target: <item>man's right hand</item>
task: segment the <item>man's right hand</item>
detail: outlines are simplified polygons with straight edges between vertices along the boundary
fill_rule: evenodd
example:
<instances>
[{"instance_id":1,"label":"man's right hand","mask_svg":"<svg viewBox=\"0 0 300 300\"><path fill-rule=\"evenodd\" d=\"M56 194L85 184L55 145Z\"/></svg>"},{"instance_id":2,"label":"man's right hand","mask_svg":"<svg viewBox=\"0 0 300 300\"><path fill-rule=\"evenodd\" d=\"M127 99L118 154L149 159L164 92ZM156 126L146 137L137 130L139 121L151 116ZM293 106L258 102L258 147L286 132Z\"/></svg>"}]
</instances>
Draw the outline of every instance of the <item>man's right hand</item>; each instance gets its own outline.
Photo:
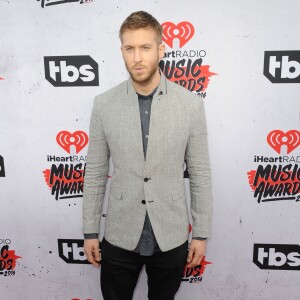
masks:
<instances>
[{"instance_id":1,"label":"man's right hand","mask_svg":"<svg viewBox=\"0 0 300 300\"><path fill-rule=\"evenodd\" d=\"M88 261L95 266L98 267L100 266L101 257L99 251L99 245L100 243L98 239L85 239L84 242L84 252L86 256Z\"/></svg>"}]
</instances>

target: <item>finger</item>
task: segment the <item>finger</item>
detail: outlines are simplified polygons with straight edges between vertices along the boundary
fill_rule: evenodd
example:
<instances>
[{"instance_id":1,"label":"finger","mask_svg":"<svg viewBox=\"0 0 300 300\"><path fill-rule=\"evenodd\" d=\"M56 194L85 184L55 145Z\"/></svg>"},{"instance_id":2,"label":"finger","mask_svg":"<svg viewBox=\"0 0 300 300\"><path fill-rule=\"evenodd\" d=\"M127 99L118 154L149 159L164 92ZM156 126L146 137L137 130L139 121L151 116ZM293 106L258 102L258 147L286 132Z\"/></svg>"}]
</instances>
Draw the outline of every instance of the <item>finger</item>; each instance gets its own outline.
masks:
<instances>
[{"instance_id":1,"label":"finger","mask_svg":"<svg viewBox=\"0 0 300 300\"><path fill-rule=\"evenodd\" d=\"M194 248L191 247L189 250L187 258L187 262L190 263L192 261L194 253Z\"/></svg>"},{"instance_id":2,"label":"finger","mask_svg":"<svg viewBox=\"0 0 300 300\"><path fill-rule=\"evenodd\" d=\"M92 260L90 261L94 266L99 267L100 265L100 261L96 261L95 257L93 256L92 255Z\"/></svg>"},{"instance_id":3,"label":"finger","mask_svg":"<svg viewBox=\"0 0 300 300\"><path fill-rule=\"evenodd\" d=\"M94 258L92 254L90 253L86 253L87 260L92 264L95 265L96 261L95 263Z\"/></svg>"},{"instance_id":4,"label":"finger","mask_svg":"<svg viewBox=\"0 0 300 300\"><path fill-rule=\"evenodd\" d=\"M200 265L203 258L203 255L200 255L200 256L196 264L196 265Z\"/></svg>"},{"instance_id":5,"label":"finger","mask_svg":"<svg viewBox=\"0 0 300 300\"><path fill-rule=\"evenodd\" d=\"M195 266L200 264L202 257L203 256L199 253L194 253L192 260L191 260L187 266L188 267L192 268L195 267Z\"/></svg>"},{"instance_id":6,"label":"finger","mask_svg":"<svg viewBox=\"0 0 300 300\"><path fill-rule=\"evenodd\" d=\"M86 253L85 254L88 261L95 266L99 267L99 263L96 261L95 260L95 256L94 258L93 252L92 250L88 250L84 252Z\"/></svg>"},{"instance_id":7,"label":"finger","mask_svg":"<svg viewBox=\"0 0 300 300\"><path fill-rule=\"evenodd\" d=\"M93 253L94 255L95 261L100 262L101 258L99 248L95 248L93 252L95 253Z\"/></svg>"},{"instance_id":8,"label":"finger","mask_svg":"<svg viewBox=\"0 0 300 300\"><path fill-rule=\"evenodd\" d=\"M187 268L193 268L196 264L197 260L195 256L193 256L192 260L187 264Z\"/></svg>"},{"instance_id":9,"label":"finger","mask_svg":"<svg viewBox=\"0 0 300 300\"><path fill-rule=\"evenodd\" d=\"M97 267L100 267L100 261L93 260L92 264Z\"/></svg>"}]
</instances>

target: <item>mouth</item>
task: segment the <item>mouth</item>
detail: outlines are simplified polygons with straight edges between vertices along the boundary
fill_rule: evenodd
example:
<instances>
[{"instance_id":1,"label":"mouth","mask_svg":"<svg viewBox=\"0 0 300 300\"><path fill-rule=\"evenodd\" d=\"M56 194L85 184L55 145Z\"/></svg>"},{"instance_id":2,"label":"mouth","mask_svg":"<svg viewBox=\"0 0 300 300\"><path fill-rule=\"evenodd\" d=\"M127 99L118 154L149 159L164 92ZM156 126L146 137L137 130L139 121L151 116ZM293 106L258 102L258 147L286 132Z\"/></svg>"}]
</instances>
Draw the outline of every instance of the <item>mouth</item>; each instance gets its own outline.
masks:
<instances>
[{"instance_id":1,"label":"mouth","mask_svg":"<svg viewBox=\"0 0 300 300\"><path fill-rule=\"evenodd\" d=\"M144 71L145 69L145 68L141 66L137 66L133 68L134 71L140 73Z\"/></svg>"}]
</instances>

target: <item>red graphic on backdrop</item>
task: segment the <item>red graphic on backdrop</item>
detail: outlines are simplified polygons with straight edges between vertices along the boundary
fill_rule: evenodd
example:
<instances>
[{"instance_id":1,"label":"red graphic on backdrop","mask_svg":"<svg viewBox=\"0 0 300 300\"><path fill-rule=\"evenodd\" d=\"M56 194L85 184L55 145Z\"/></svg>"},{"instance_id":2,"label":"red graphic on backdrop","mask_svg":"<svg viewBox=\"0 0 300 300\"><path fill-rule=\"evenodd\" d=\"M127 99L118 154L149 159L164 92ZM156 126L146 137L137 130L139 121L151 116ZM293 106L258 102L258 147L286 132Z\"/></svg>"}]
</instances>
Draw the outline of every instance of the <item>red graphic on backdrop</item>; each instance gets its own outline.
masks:
<instances>
[{"instance_id":1,"label":"red graphic on backdrop","mask_svg":"<svg viewBox=\"0 0 300 300\"><path fill-rule=\"evenodd\" d=\"M257 203L284 200L296 200L296 202L300 202L300 169L298 164L299 162L300 156L291 156L283 155L275 157L266 157L262 155L254 155L254 162L259 164L256 170L252 170L247 172L249 184L254 193L254 198L257 198ZM297 130L290 130L285 133L280 130L272 130L267 136L267 143L279 154L281 154L281 148L284 144L287 148L287 154L288 154L295 150L300 144L300 132Z\"/></svg>"},{"instance_id":2,"label":"red graphic on backdrop","mask_svg":"<svg viewBox=\"0 0 300 300\"><path fill-rule=\"evenodd\" d=\"M168 79L203 97L204 98L207 96L205 91L208 86L211 75L218 75L209 70L210 66L208 65L202 65L206 52L205 50L195 50L191 49L183 50L177 50L173 50L165 53L164 59L160 61L159 66L161 70ZM171 48L173 48L173 42L176 37L179 41L179 48L182 48L194 35L195 31L194 27L191 23L184 21L176 25L171 22L166 22L162 24L163 30L163 41Z\"/></svg>"},{"instance_id":3,"label":"red graphic on backdrop","mask_svg":"<svg viewBox=\"0 0 300 300\"><path fill-rule=\"evenodd\" d=\"M268 183L271 185L275 185L277 180L281 178L281 180L282 180L286 179L286 183L289 183L290 188L287 188L287 191L291 191L292 184L296 182L297 182L297 178L295 177L291 171L287 173L282 172L274 172L274 176L266 176L262 178L259 176L257 176L257 172L256 170L252 170L247 173L248 174L249 184L252 189L253 190L257 189L256 188L261 182ZM296 172L294 172L295 174L296 176Z\"/></svg>"},{"instance_id":4,"label":"red graphic on backdrop","mask_svg":"<svg viewBox=\"0 0 300 300\"><path fill-rule=\"evenodd\" d=\"M56 139L57 143L67 152L70 154L70 150L71 146L75 146L76 151L76 155L78 153L87 145L88 141L88 136L85 132L81 131L75 131L72 135L70 132L66 131L62 131L57 134Z\"/></svg>"},{"instance_id":5,"label":"red graphic on backdrop","mask_svg":"<svg viewBox=\"0 0 300 300\"><path fill-rule=\"evenodd\" d=\"M53 155L47 155L47 159L49 162L53 162L50 168L43 171L45 181L51 190L51 194L54 195L56 200L60 199L75 198L83 197L83 189L86 164L86 158L83 156L72 155L65 157L60 157ZM89 139L87 134L82 131L76 131L73 133L66 131L62 131L57 134L56 139L57 143L67 152L70 154L71 150L71 145L75 147L77 153L81 151L87 144Z\"/></svg>"},{"instance_id":6,"label":"red graphic on backdrop","mask_svg":"<svg viewBox=\"0 0 300 300\"><path fill-rule=\"evenodd\" d=\"M85 170L86 165L82 163L75 164L77 165L69 164L58 164L60 165L52 164L51 170L46 168L43 172L46 183L50 187L52 191L52 195L55 195L56 200L60 199L75 198L82 197L83 191L84 182Z\"/></svg>"},{"instance_id":7,"label":"red graphic on backdrop","mask_svg":"<svg viewBox=\"0 0 300 300\"><path fill-rule=\"evenodd\" d=\"M193 92L199 93L205 91L208 86L210 79L211 75L217 75L217 73L214 73L209 70L210 66L208 65L202 65L202 58L199 58L193 61L190 59L182 59L178 61L162 60L159 65L166 78L184 87Z\"/></svg>"},{"instance_id":8,"label":"red graphic on backdrop","mask_svg":"<svg viewBox=\"0 0 300 300\"><path fill-rule=\"evenodd\" d=\"M186 281L190 283L202 282L202 277L205 271L207 265L212 263L205 260L205 256L204 256L201 261L200 265L198 265L193 268L186 268L184 269L182 281Z\"/></svg>"},{"instance_id":9,"label":"red graphic on backdrop","mask_svg":"<svg viewBox=\"0 0 300 300\"><path fill-rule=\"evenodd\" d=\"M66 184L71 184L75 182L80 182L80 180L83 180L84 176L84 170L77 169L75 165L76 170L74 170L74 166L72 165L66 165L60 164L61 168L57 167L56 169L57 171L56 172L52 171L51 173L50 169L47 169L43 171L44 177L47 184L50 188L52 188L57 180L64 182ZM82 165L83 164L79 164L78 165L81 169ZM67 174L67 178L65 175L63 174ZM61 169L61 171L58 170Z\"/></svg>"},{"instance_id":10,"label":"red graphic on backdrop","mask_svg":"<svg viewBox=\"0 0 300 300\"><path fill-rule=\"evenodd\" d=\"M4 78L0 77L0 80L4 80Z\"/></svg>"},{"instance_id":11,"label":"red graphic on backdrop","mask_svg":"<svg viewBox=\"0 0 300 300\"><path fill-rule=\"evenodd\" d=\"M281 166L273 165L273 166L269 164L265 167L260 165L257 170L252 170L247 173L250 187L254 192L254 197L258 197L257 198L258 203L262 202L266 202L282 200L296 200L296 202L300 201L300 181L300 170L296 164L292 170L288 170L292 168L292 165Z\"/></svg>"},{"instance_id":12,"label":"red graphic on backdrop","mask_svg":"<svg viewBox=\"0 0 300 300\"><path fill-rule=\"evenodd\" d=\"M16 262L18 258L21 258L21 256L17 256L15 253L15 250L9 250L9 245L5 245L1 247L0 252L0 275L5 275L3 276L11 275L15 275L15 274L11 272L14 270L16 266Z\"/></svg>"},{"instance_id":13,"label":"red graphic on backdrop","mask_svg":"<svg viewBox=\"0 0 300 300\"><path fill-rule=\"evenodd\" d=\"M170 22L164 22L162 25L163 30L163 34L162 38L165 43L171 48L173 47L173 41L176 37L179 41L179 47L181 48L193 37L194 33L194 26L190 23L186 21L182 21L184 22L181 22L176 25L174 23Z\"/></svg>"},{"instance_id":14,"label":"red graphic on backdrop","mask_svg":"<svg viewBox=\"0 0 300 300\"><path fill-rule=\"evenodd\" d=\"M270 146L279 154L281 153L281 146L286 145L287 147L287 154L291 153L294 150L300 145L300 131L296 130L292 130L288 131L285 134L283 131L279 130L274 130L269 133L267 137L267 141Z\"/></svg>"}]
</instances>

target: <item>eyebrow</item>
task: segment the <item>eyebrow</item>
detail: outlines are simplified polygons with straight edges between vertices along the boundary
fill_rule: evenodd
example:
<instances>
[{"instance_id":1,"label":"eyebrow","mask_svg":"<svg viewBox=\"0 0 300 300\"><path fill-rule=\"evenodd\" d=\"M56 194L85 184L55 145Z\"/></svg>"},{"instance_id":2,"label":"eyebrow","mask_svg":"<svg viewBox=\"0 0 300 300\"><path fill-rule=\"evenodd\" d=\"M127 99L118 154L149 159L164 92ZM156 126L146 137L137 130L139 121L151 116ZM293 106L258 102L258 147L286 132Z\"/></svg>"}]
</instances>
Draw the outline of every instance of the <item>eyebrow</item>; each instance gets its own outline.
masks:
<instances>
[{"instance_id":1,"label":"eyebrow","mask_svg":"<svg viewBox=\"0 0 300 300\"><path fill-rule=\"evenodd\" d=\"M139 46L140 47L148 46L151 47L152 45L153 44L145 43ZM122 46L125 48L128 47L135 47L129 44L126 44Z\"/></svg>"}]
</instances>

